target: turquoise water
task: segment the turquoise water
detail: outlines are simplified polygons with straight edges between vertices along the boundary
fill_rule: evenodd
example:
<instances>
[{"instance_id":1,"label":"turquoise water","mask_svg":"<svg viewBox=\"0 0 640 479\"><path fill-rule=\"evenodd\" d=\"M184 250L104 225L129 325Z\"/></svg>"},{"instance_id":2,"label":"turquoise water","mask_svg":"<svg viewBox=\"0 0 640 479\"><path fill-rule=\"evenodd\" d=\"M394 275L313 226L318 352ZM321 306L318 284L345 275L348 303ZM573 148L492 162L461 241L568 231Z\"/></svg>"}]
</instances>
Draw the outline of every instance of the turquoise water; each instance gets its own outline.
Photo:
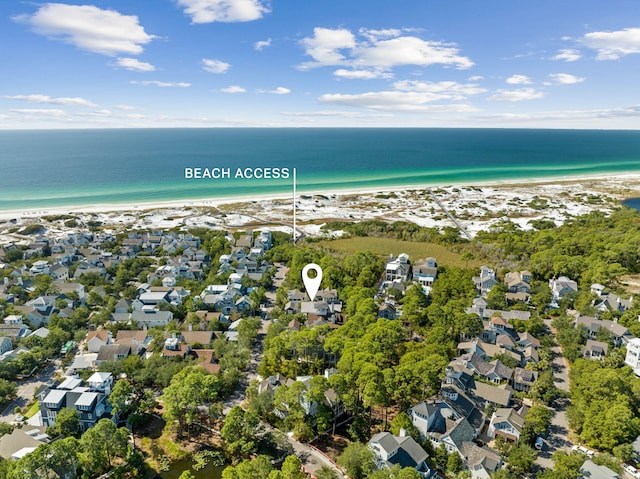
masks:
<instances>
[{"instance_id":1,"label":"turquoise water","mask_svg":"<svg viewBox=\"0 0 640 479\"><path fill-rule=\"evenodd\" d=\"M0 131L0 210L8 210L111 203L135 204L149 202L274 194L290 195L292 179L184 179L186 167L237 169L251 167L296 168L298 192L345 189L518 180L533 178L609 174L640 171L640 131L483 129L165 129Z\"/></svg>"}]
</instances>

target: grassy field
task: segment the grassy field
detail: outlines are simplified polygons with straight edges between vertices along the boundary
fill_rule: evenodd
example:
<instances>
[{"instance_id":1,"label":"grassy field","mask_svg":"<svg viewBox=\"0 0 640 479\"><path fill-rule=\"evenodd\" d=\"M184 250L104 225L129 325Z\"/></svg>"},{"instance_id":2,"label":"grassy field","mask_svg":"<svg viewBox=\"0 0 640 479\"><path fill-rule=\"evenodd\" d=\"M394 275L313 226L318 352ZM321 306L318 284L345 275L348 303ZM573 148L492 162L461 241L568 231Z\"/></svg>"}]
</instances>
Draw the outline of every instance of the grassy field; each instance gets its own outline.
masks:
<instances>
[{"instance_id":1,"label":"grassy field","mask_svg":"<svg viewBox=\"0 0 640 479\"><path fill-rule=\"evenodd\" d=\"M358 251L368 251L386 258L391 254L395 256L401 253L407 253L412 261L429 257L434 257L439 265L466 267L465 262L460 259L460 254L452 251L445 246L433 243L403 241L386 238L364 237L354 237L352 238L320 241L318 244L326 248L344 252L352 254ZM467 263L469 267L480 267L480 262L476 260L471 260Z\"/></svg>"}]
</instances>

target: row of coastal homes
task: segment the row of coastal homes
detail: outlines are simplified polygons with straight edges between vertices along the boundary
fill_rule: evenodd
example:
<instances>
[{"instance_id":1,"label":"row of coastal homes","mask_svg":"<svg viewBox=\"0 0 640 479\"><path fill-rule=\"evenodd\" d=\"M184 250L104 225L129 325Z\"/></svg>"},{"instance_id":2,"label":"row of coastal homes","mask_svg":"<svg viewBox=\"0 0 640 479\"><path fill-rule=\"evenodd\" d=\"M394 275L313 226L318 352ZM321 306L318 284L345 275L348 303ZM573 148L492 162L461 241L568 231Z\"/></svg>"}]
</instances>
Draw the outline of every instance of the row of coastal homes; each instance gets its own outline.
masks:
<instances>
[{"instance_id":1,"label":"row of coastal homes","mask_svg":"<svg viewBox=\"0 0 640 479\"><path fill-rule=\"evenodd\" d=\"M415 282L421 286L425 294L429 295L433 284L437 277L437 263L435 258L431 257L411 262L409 256L405 252L396 257L390 256L385 266L384 276L381 289L383 290L397 289L404 292L405 285L410 282Z\"/></svg>"}]
</instances>

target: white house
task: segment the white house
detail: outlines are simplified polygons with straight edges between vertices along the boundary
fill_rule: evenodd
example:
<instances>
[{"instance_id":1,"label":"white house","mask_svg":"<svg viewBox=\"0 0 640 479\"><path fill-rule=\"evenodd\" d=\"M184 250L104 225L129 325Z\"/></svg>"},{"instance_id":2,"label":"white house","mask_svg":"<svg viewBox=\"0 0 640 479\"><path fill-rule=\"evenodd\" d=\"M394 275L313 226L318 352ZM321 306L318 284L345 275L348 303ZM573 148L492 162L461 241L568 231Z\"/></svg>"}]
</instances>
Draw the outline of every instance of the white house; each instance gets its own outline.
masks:
<instances>
[{"instance_id":1,"label":"white house","mask_svg":"<svg viewBox=\"0 0 640 479\"><path fill-rule=\"evenodd\" d=\"M627 353L625 359L625 363L631 367L636 375L640 376L640 338L632 338L627 344Z\"/></svg>"}]
</instances>

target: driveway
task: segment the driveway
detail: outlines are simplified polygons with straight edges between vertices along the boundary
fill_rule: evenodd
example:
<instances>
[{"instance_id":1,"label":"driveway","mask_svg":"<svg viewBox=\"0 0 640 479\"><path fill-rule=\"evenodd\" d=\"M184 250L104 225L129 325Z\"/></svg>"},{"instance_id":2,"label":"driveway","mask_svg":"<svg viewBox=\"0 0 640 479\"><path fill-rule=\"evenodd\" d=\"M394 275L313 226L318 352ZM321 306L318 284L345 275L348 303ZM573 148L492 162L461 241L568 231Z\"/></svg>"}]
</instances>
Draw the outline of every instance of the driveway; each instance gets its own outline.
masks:
<instances>
[{"instance_id":1,"label":"driveway","mask_svg":"<svg viewBox=\"0 0 640 479\"><path fill-rule=\"evenodd\" d=\"M32 400L37 390L51 380L55 371L56 366L53 362L49 364L36 375L26 380L18 381L17 395L16 399L10 404L0 414L0 422L11 422L15 420L16 414L13 412L16 406L23 407Z\"/></svg>"}]
</instances>

